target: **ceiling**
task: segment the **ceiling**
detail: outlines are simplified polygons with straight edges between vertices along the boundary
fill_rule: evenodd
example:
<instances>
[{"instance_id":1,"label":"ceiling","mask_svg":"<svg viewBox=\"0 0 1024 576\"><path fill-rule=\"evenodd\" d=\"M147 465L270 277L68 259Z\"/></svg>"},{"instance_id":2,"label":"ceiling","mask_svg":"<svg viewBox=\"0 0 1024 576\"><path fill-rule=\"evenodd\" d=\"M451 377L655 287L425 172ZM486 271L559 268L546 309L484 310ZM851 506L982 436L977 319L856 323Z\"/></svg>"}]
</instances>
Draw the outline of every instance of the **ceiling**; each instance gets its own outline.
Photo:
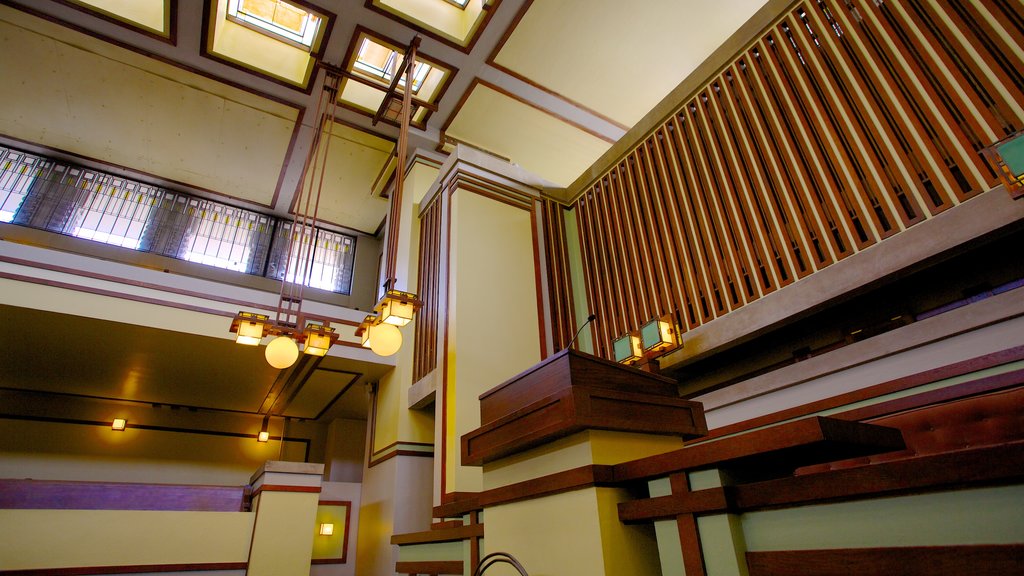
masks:
<instances>
[{"instance_id":1,"label":"ceiling","mask_svg":"<svg viewBox=\"0 0 1024 576\"><path fill-rule=\"evenodd\" d=\"M669 0L638 2L615 0L470 0L464 10L442 0L297 0L292 3L322 15L327 23L310 51L296 50L225 20L225 0L5 0L0 7L0 68L11 81L0 82L0 142L102 168L114 167L144 181L265 212L287 215L296 199L318 122L316 112L325 74L319 63L351 70L362 37L402 50L419 35L421 57L442 72L435 84L418 92L437 109L421 112L410 131L410 149L439 161L457 142L482 149L536 174L553 188L567 187L748 19L767 0ZM4 325L25 327L24 331L6 330L0 348L16 362L3 362L3 381L20 381L25 392L67 393L66 374L75 374L75 395L242 412L262 411L269 393L292 396L276 410L302 418L366 417L364 385L387 367L328 358L289 384L262 362L251 362L229 339L218 339L2 305ZM373 120L372 106L384 92L347 75L332 117L320 219L330 226L356 234L379 235L387 208L386 186L393 171L398 126ZM24 344L48 341L42 327L70 320L85 334L104 334L104 347L83 339L54 350ZM254 384L244 390L227 387L223 373L246 365ZM112 354L120 345L133 353Z\"/></svg>"}]
</instances>

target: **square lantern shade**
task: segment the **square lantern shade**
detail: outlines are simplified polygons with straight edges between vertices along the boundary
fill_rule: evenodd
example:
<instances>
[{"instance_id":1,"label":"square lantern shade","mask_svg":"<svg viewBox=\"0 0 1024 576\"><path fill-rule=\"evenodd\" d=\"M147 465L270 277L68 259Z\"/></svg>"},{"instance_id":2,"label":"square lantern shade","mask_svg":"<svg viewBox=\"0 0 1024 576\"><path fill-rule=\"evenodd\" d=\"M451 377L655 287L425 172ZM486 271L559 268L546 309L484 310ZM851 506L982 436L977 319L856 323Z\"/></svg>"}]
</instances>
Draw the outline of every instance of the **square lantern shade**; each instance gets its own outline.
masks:
<instances>
[{"instance_id":1,"label":"square lantern shade","mask_svg":"<svg viewBox=\"0 0 1024 576\"><path fill-rule=\"evenodd\" d=\"M413 294L392 290L388 290L374 309L380 316L380 322L395 325L400 327L406 325L413 319L414 315L420 304L419 300Z\"/></svg>"},{"instance_id":2,"label":"square lantern shade","mask_svg":"<svg viewBox=\"0 0 1024 576\"><path fill-rule=\"evenodd\" d=\"M127 422L125 418L114 418L112 422L112 430L117 431L125 431Z\"/></svg>"},{"instance_id":3,"label":"square lantern shade","mask_svg":"<svg viewBox=\"0 0 1024 576\"><path fill-rule=\"evenodd\" d=\"M248 345L258 345L264 336L268 333L269 327L269 317L265 315L248 312L239 312L233 320L231 326L230 331L236 334L236 343Z\"/></svg>"},{"instance_id":4,"label":"square lantern shade","mask_svg":"<svg viewBox=\"0 0 1024 576\"><path fill-rule=\"evenodd\" d=\"M361 337L361 344L363 348L371 348L370 334L371 332L370 327L378 323L378 317L375 315L367 315L355 331L355 336Z\"/></svg>"},{"instance_id":5,"label":"square lantern shade","mask_svg":"<svg viewBox=\"0 0 1024 576\"><path fill-rule=\"evenodd\" d=\"M305 329L304 334L305 342L303 351L306 354L318 356L325 356L330 348L337 339L334 328L326 325L314 323L308 323Z\"/></svg>"},{"instance_id":6,"label":"square lantern shade","mask_svg":"<svg viewBox=\"0 0 1024 576\"><path fill-rule=\"evenodd\" d=\"M1003 183L1012 198L1019 198L1024 197L1024 132L1020 132L1008 138L1004 139L989 147L982 150L983 153L996 168Z\"/></svg>"},{"instance_id":7,"label":"square lantern shade","mask_svg":"<svg viewBox=\"0 0 1024 576\"><path fill-rule=\"evenodd\" d=\"M329 536L334 534L334 523L321 523L319 527L319 535Z\"/></svg>"},{"instance_id":8,"label":"square lantern shade","mask_svg":"<svg viewBox=\"0 0 1024 576\"><path fill-rule=\"evenodd\" d=\"M1019 181L1024 177L1024 136L1019 136L996 146L996 150L1000 156L1009 174L1014 180Z\"/></svg>"},{"instance_id":9,"label":"square lantern shade","mask_svg":"<svg viewBox=\"0 0 1024 576\"><path fill-rule=\"evenodd\" d=\"M613 349L616 362L623 363L630 363L638 361L642 359L643 355L640 338L632 334L626 334L613 342Z\"/></svg>"},{"instance_id":10,"label":"square lantern shade","mask_svg":"<svg viewBox=\"0 0 1024 576\"><path fill-rule=\"evenodd\" d=\"M654 319L641 327L641 341L642 347L645 352L658 352L677 344L675 331L670 322L659 319Z\"/></svg>"}]
</instances>

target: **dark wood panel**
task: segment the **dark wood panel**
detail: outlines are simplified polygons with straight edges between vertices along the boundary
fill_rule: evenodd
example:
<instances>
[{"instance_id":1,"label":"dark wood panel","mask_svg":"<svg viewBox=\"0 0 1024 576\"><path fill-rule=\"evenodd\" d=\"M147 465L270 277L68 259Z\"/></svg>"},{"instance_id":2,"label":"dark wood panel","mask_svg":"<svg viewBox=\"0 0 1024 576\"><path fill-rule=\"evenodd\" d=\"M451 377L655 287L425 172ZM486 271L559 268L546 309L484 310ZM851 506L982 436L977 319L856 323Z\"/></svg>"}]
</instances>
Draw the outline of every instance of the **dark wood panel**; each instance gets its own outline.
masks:
<instances>
[{"instance_id":1,"label":"dark wood panel","mask_svg":"<svg viewBox=\"0 0 1024 576\"><path fill-rule=\"evenodd\" d=\"M588 465L505 486L484 491L480 495L480 503L482 507L490 506L555 494L592 486L613 486L613 467L609 465Z\"/></svg>"},{"instance_id":2,"label":"dark wood panel","mask_svg":"<svg viewBox=\"0 0 1024 576\"><path fill-rule=\"evenodd\" d=\"M902 576L960 576L966 574L1020 574L1024 569L1024 545L968 545L964 546L939 546L785 551L757 552L747 552L746 557L750 576L848 576L852 574L898 574Z\"/></svg>"},{"instance_id":3,"label":"dark wood panel","mask_svg":"<svg viewBox=\"0 0 1024 576\"><path fill-rule=\"evenodd\" d=\"M733 507L738 510L749 510L805 503L880 496L969 485L1018 481L1024 478L1024 440L1009 444L871 464L858 467L841 469L731 487Z\"/></svg>"},{"instance_id":4,"label":"dark wood panel","mask_svg":"<svg viewBox=\"0 0 1024 576\"><path fill-rule=\"evenodd\" d=\"M479 493L457 492L442 495L442 504L434 507L432 514L434 518L451 518L460 517L468 513L478 511L482 509L479 500Z\"/></svg>"},{"instance_id":5,"label":"dark wood panel","mask_svg":"<svg viewBox=\"0 0 1024 576\"><path fill-rule=\"evenodd\" d=\"M572 350L565 350L481 396L482 426L462 436L462 465L480 465L586 429L598 429L670 435L693 439L707 433L706 424L700 404L678 398L674 381Z\"/></svg>"},{"instance_id":6,"label":"dark wood panel","mask_svg":"<svg viewBox=\"0 0 1024 576\"><path fill-rule=\"evenodd\" d=\"M563 350L540 363L485 392L480 397L481 423L487 424L512 413L539 399L575 386L581 386L635 392L673 398L678 398L677 383L669 378L652 374L573 350Z\"/></svg>"},{"instance_id":7,"label":"dark wood panel","mask_svg":"<svg viewBox=\"0 0 1024 576\"><path fill-rule=\"evenodd\" d=\"M1024 441L1009 444L906 459L770 480L668 495L625 502L618 505L620 519L625 523L642 522L688 514L702 514L723 512L740 513L763 509L918 493L967 486L1002 484L1024 480Z\"/></svg>"},{"instance_id":8,"label":"dark wood panel","mask_svg":"<svg viewBox=\"0 0 1024 576\"><path fill-rule=\"evenodd\" d=\"M245 487L223 486L172 485L4 479L0 481L0 509L71 509L94 510L154 510L177 511L222 511L235 512L243 510Z\"/></svg>"},{"instance_id":9,"label":"dark wood panel","mask_svg":"<svg viewBox=\"0 0 1024 576\"><path fill-rule=\"evenodd\" d=\"M763 475L786 476L797 468L815 462L826 462L844 458L843 454L874 453L905 448L900 430L891 428L821 417L810 417L712 442L700 443L670 452L616 465L615 478L620 481L666 476L674 472L711 467L749 468Z\"/></svg>"},{"instance_id":10,"label":"dark wood panel","mask_svg":"<svg viewBox=\"0 0 1024 576\"><path fill-rule=\"evenodd\" d=\"M418 561L416 562L396 562L396 572L403 574L455 575L464 575L463 561Z\"/></svg>"},{"instance_id":11,"label":"dark wood panel","mask_svg":"<svg viewBox=\"0 0 1024 576\"><path fill-rule=\"evenodd\" d=\"M394 534L391 538L391 544L401 545L435 543L456 541L463 540L473 537L482 537L484 534L484 524L472 524L470 525L460 526L448 528L434 529L421 532L401 534Z\"/></svg>"}]
</instances>

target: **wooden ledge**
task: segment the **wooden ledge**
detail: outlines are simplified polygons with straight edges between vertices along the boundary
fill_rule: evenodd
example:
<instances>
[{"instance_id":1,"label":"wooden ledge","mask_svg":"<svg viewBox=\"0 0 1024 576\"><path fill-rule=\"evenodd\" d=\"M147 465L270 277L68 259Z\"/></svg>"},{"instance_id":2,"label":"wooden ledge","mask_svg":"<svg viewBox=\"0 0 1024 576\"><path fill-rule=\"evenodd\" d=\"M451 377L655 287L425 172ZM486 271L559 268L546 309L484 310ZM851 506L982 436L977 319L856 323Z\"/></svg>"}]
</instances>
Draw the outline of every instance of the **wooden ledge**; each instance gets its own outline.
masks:
<instances>
[{"instance_id":1,"label":"wooden ledge","mask_svg":"<svg viewBox=\"0 0 1024 576\"><path fill-rule=\"evenodd\" d=\"M483 537L484 533L484 528L483 524L472 524L472 525L440 529L433 529L421 532L402 534L396 534L391 537L391 544L399 545L422 544L448 542L464 540L474 537Z\"/></svg>"},{"instance_id":2,"label":"wooden ledge","mask_svg":"<svg viewBox=\"0 0 1024 576\"><path fill-rule=\"evenodd\" d=\"M814 463L828 462L845 458L897 450L905 448L901 431L894 428L824 417L809 417L736 436L689 446L674 451L616 465L614 477L618 481L638 480L666 476L672 473L715 467L741 468L760 479L790 475L796 468Z\"/></svg>"}]
</instances>

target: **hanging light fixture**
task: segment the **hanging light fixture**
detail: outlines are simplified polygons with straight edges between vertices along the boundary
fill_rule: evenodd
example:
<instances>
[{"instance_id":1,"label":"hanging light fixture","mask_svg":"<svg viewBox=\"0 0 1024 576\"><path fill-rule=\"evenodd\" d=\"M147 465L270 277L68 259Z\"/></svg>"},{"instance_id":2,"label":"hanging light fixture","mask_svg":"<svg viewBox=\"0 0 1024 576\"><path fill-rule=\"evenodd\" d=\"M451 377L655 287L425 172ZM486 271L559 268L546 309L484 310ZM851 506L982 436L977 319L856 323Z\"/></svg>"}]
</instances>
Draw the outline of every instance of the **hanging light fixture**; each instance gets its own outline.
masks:
<instances>
[{"instance_id":1,"label":"hanging light fixture","mask_svg":"<svg viewBox=\"0 0 1024 576\"><path fill-rule=\"evenodd\" d=\"M236 334L236 343L247 345L258 345L261 341L263 337L267 335L269 328L269 317L266 315L249 312L240 311L233 320L230 331Z\"/></svg>"},{"instance_id":2,"label":"hanging light fixture","mask_svg":"<svg viewBox=\"0 0 1024 576\"><path fill-rule=\"evenodd\" d=\"M400 349L403 339L401 332L396 325L382 322L379 315L370 315L365 317L363 321L355 331L355 335L361 338L361 343L364 348L369 348L376 354L382 356L390 356L394 354Z\"/></svg>"},{"instance_id":3,"label":"hanging light fixture","mask_svg":"<svg viewBox=\"0 0 1024 576\"><path fill-rule=\"evenodd\" d=\"M269 413L264 416L262 423L261 429L257 436L257 441L262 443L269 442L269 423L270 415Z\"/></svg>"},{"instance_id":4,"label":"hanging light fixture","mask_svg":"<svg viewBox=\"0 0 1024 576\"><path fill-rule=\"evenodd\" d=\"M407 325L413 318L415 313L419 307L420 303L415 294L408 293L395 290L388 290L375 307L375 311L379 314L380 322L401 327Z\"/></svg>"},{"instance_id":5,"label":"hanging light fixture","mask_svg":"<svg viewBox=\"0 0 1024 576\"><path fill-rule=\"evenodd\" d=\"M258 345L266 335L276 336L266 348L266 360L276 368L282 369L293 365L299 356L299 345L304 344L303 353L323 357L338 339L334 329L326 323L307 322L302 313L302 293L309 271L310 243L307 238L315 227L326 166L327 155L332 135L341 77L351 73L321 62L326 75L316 108L317 129L302 176L297 198L277 310L276 318L250 312L240 312L232 321L231 332L236 334L236 342L249 345ZM389 198L389 212L384 267L384 295L375 307L377 314L367 317L356 331L364 346L381 356L390 356L398 351L402 343L402 335L397 327L408 325L421 303L414 294L395 290L397 248L409 130L413 107L422 105L412 101L413 76L420 37L416 36L409 45L373 121L374 126L380 119L397 120L400 128L396 154L395 186ZM301 270L301 280L292 274L291 270ZM406 83L399 94L400 81L404 75ZM298 265L291 265L294 257Z\"/></svg>"},{"instance_id":6,"label":"hanging light fixture","mask_svg":"<svg viewBox=\"0 0 1024 576\"><path fill-rule=\"evenodd\" d=\"M241 311L233 319L230 329L236 336L236 342L248 345L258 345L267 334L274 336L265 350L265 357L271 366L282 370L292 366L299 357L299 346L303 345L303 351L309 355L323 357L338 339L338 333L326 322L309 322L302 311L303 291L308 279L312 254L311 239L315 232L327 158L333 130L340 76L328 70L318 98L315 116L317 124L310 152L303 169L293 209L294 216L289 234L276 315L273 319L266 315Z\"/></svg>"},{"instance_id":7,"label":"hanging light fixture","mask_svg":"<svg viewBox=\"0 0 1024 576\"><path fill-rule=\"evenodd\" d=\"M304 344L303 353L316 356L325 356L330 348L337 339L334 328L324 324L309 322L306 326L303 334L304 338Z\"/></svg>"}]
</instances>

